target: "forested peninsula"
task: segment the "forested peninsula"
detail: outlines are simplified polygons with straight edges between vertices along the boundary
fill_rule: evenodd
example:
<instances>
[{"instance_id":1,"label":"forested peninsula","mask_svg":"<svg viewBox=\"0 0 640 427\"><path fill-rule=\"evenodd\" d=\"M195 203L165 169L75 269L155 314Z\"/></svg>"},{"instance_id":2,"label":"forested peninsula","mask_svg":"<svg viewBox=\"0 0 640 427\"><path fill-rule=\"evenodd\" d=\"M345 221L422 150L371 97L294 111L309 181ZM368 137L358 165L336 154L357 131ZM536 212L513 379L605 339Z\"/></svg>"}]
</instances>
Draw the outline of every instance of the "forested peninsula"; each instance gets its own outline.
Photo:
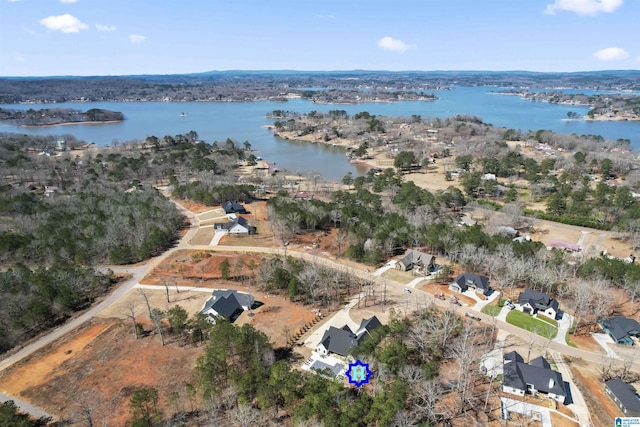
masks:
<instances>
[{"instance_id":1,"label":"forested peninsula","mask_svg":"<svg viewBox=\"0 0 640 427\"><path fill-rule=\"evenodd\" d=\"M94 108L84 112L80 110L65 108L47 108L35 110L31 109L26 110L6 109L0 108L0 121L9 121L19 126L51 126L68 124L87 123L96 123L119 122L125 119L124 114L120 112Z\"/></svg>"},{"instance_id":2,"label":"forested peninsula","mask_svg":"<svg viewBox=\"0 0 640 427\"><path fill-rule=\"evenodd\" d=\"M640 120L640 96L629 94L577 94L554 91L535 92L527 90L508 90L494 93L519 96L522 99L534 102L547 102L549 103L592 107L585 117L580 117L574 112L569 112L567 115L569 119L625 121L635 121Z\"/></svg>"}]
</instances>

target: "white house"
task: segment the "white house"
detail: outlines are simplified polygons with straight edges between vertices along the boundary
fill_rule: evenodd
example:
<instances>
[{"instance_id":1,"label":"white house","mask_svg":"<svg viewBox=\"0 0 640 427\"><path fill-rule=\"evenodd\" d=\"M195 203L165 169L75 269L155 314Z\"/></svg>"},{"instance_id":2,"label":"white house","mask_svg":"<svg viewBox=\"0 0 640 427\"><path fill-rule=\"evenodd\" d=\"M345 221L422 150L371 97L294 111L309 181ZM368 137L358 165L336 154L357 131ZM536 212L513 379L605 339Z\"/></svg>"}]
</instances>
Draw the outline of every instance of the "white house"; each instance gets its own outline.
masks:
<instances>
[{"instance_id":1,"label":"white house","mask_svg":"<svg viewBox=\"0 0 640 427\"><path fill-rule=\"evenodd\" d=\"M214 230L225 231L230 234L250 234L250 228L247 221L241 217L235 217L232 221L225 223L214 223Z\"/></svg>"},{"instance_id":2,"label":"white house","mask_svg":"<svg viewBox=\"0 0 640 427\"><path fill-rule=\"evenodd\" d=\"M520 294L518 300L518 309L523 312L529 314L533 314L540 313L547 317L554 319L557 317L559 309L559 302L548 295L548 294L530 289L525 289L525 291Z\"/></svg>"}]
</instances>

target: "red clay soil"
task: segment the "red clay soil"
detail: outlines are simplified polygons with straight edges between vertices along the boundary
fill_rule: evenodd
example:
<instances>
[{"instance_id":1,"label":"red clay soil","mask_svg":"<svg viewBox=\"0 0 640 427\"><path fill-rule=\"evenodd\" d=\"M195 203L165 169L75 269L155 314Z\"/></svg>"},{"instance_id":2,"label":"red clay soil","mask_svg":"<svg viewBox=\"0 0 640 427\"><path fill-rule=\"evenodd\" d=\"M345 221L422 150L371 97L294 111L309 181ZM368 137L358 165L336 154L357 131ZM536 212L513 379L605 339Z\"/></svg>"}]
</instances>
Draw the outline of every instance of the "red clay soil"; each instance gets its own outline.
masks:
<instances>
[{"instance_id":1,"label":"red clay soil","mask_svg":"<svg viewBox=\"0 0 640 427\"><path fill-rule=\"evenodd\" d=\"M263 256L243 253L228 253L224 254L185 250L175 252L161 265L143 279L142 284L161 285L168 280L176 280L178 286L191 286L215 289L232 289L252 294L256 300L265 304L251 312L243 313L235 323L239 325L248 323L269 336L274 347L286 346L287 337L292 335L315 318L313 307L292 302L287 298L272 292L264 292L257 287L251 275L259 273L253 272L246 266L252 259L258 266ZM238 272L245 279L231 280L224 280L220 271L220 264L226 259L230 262L230 276L236 276L235 263L241 259L245 267Z\"/></svg>"},{"instance_id":2,"label":"red clay soil","mask_svg":"<svg viewBox=\"0 0 640 427\"><path fill-rule=\"evenodd\" d=\"M599 378L600 375L592 368L584 368L576 366L571 366L572 375L577 386L582 392L585 399L594 424L604 426L614 425L614 418L622 415L621 412L604 390L604 384Z\"/></svg>"},{"instance_id":3,"label":"red clay soil","mask_svg":"<svg viewBox=\"0 0 640 427\"><path fill-rule=\"evenodd\" d=\"M57 342L46 351L12 368L4 374L2 380L3 388L12 394L31 402L60 417L74 420L77 426L84 424L79 417L80 405L84 403L95 407L94 423L102 424L103 419L108 420L107 425L125 425L130 416L129 409L129 400L133 392L141 387L150 386L158 388L160 398L159 407L161 411L171 411L168 397L172 391L184 394L184 385L191 381L191 374L202 348L191 346L179 347L174 343L162 347L159 338L155 334L136 340L128 323L105 321L90 326Z\"/></svg>"},{"instance_id":4,"label":"red clay soil","mask_svg":"<svg viewBox=\"0 0 640 427\"><path fill-rule=\"evenodd\" d=\"M226 259L230 262L230 274L233 278L236 274L235 265L238 260L242 260L245 266L237 273L247 277L246 281L250 281L251 271L247 266L252 259L258 266L263 256L244 253L231 253L221 254L203 251L187 250L180 250L175 252L141 281L141 284L162 285L168 280L175 280L179 286L196 286L200 287L225 288L219 281L223 281L219 265ZM234 281L224 281L233 284L237 283Z\"/></svg>"}]
</instances>

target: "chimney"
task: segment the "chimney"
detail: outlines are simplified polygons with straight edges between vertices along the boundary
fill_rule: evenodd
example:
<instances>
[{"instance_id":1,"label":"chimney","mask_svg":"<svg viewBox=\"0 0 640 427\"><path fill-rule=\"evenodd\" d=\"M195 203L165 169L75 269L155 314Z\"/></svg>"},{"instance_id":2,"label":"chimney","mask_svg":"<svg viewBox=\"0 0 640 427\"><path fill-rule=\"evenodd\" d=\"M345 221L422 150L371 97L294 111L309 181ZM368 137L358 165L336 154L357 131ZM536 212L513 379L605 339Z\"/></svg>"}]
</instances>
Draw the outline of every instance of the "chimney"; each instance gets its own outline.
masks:
<instances>
[{"instance_id":1,"label":"chimney","mask_svg":"<svg viewBox=\"0 0 640 427\"><path fill-rule=\"evenodd\" d=\"M554 387L555 383L554 379L552 378L550 378L549 381L549 389L552 389Z\"/></svg>"}]
</instances>

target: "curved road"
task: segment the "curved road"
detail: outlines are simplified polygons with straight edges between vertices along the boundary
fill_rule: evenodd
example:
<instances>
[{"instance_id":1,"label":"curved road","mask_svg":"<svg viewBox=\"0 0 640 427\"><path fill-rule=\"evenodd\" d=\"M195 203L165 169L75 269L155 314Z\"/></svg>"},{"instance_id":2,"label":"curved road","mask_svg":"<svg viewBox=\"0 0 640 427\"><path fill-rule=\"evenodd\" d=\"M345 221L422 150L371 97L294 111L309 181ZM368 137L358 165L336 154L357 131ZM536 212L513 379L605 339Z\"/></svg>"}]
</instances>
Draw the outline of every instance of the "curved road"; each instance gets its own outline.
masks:
<instances>
[{"instance_id":1,"label":"curved road","mask_svg":"<svg viewBox=\"0 0 640 427\"><path fill-rule=\"evenodd\" d=\"M132 276L124 282L102 301L81 315L62 326L41 337L0 362L0 371L4 370L26 357L52 343L66 334L79 327L118 300L133 288L155 267L174 252L181 249L233 252L259 253L283 255L284 249L260 247L192 245L188 243L193 237L199 228L199 221L196 215L176 203L179 208L189 219L191 223L189 230L178 242L175 246L161 255L136 266L103 267L104 269L111 268L114 272L128 273ZM438 306L451 309L463 315L468 313L488 324L493 324L497 328L527 340L533 340L543 346L547 344L547 339L467 307L456 306L447 301L442 301L419 289L414 289L413 294L416 298L433 303ZM334 269L342 269L349 268L355 276L381 285L383 279L366 270L362 270L347 266L331 259L306 253L288 250L286 255L312 262ZM551 342L548 348L566 356L573 357L600 364L611 362L609 358L601 354L576 348L557 342ZM0 399L14 400L22 410L28 412L37 417L49 415L38 408L5 395L0 395ZM395 287L401 293L404 285L390 281L386 281L387 286ZM640 369L640 360L633 363L633 370ZM622 366L623 360L615 360L614 364Z\"/></svg>"}]
</instances>

